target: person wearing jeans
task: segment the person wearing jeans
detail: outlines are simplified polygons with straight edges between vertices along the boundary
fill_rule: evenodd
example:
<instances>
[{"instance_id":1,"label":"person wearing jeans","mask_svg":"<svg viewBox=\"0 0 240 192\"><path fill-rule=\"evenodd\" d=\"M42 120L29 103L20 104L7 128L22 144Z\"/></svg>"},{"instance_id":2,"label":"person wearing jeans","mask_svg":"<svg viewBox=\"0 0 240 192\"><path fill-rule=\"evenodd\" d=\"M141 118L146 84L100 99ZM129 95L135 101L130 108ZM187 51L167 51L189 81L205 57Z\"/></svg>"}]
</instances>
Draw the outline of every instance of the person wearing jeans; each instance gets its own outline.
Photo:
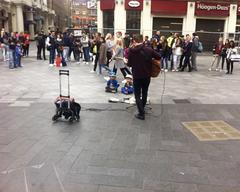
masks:
<instances>
[{"instance_id":1,"label":"person wearing jeans","mask_svg":"<svg viewBox=\"0 0 240 192\"><path fill-rule=\"evenodd\" d=\"M107 46L105 42L105 39L102 37L100 38L101 44L99 52L99 74L102 74L102 68L105 68L108 72L112 71L108 68L110 67L107 67L106 62L107 64L107 56L106 58L107 50Z\"/></svg>"},{"instance_id":2,"label":"person wearing jeans","mask_svg":"<svg viewBox=\"0 0 240 192\"><path fill-rule=\"evenodd\" d=\"M55 32L51 32L50 36L48 37L47 38L46 42L47 48L49 51L49 66L53 66L55 61L55 46L56 48L55 41Z\"/></svg>"},{"instance_id":3,"label":"person wearing jeans","mask_svg":"<svg viewBox=\"0 0 240 192\"><path fill-rule=\"evenodd\" d=\"M134 44L133 48L130 48L128 58L128 63L129 67L132 67L133 77L134 92L137 106L138 110L138 114L134 115L137 119L144 120L145 118L145 106L147 102L148 90L149 84L150 86L152 67L152 58L154 58L160 60L160 54L150 48L145 46L143 43L143 36L141 35L137 35L133 37L133 44ZM149 59L146 59L146 55L147 55ZM141 53L144 52L144 54Z\"/></svg>"},{"instance_id":4,"label":"person wearing jeans","mask_svg":"<svg viewBox=\"0 0 240 192\"><path fill-rule=\"evenodd\" d=\"M90 51L89 44L89 39L88 37L84 32L83 35L81 39L81 42L83 50L85 64L88 64L90 60L90 53L89 55Z\"/></svg>"}]
</instances>

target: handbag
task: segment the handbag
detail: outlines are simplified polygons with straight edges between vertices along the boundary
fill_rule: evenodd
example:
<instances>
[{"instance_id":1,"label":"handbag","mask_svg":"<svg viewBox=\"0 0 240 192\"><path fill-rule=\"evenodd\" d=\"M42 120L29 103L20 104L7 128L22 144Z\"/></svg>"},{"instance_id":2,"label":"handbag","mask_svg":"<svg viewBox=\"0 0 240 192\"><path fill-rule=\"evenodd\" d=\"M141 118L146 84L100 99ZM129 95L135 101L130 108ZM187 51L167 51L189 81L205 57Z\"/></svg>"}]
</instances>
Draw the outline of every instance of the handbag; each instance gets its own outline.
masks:
<instances>
[{"instance_id":1,"label":"handbag","mask_svg":"<svg viewBox=\"0 0 240 192\"><path fill-rule=\"evenodd\" d=\"M161 60L153 59L152 60L152 66L151 77L155 78L158 77L161 71Z\"/></svg>"}]
</instances>

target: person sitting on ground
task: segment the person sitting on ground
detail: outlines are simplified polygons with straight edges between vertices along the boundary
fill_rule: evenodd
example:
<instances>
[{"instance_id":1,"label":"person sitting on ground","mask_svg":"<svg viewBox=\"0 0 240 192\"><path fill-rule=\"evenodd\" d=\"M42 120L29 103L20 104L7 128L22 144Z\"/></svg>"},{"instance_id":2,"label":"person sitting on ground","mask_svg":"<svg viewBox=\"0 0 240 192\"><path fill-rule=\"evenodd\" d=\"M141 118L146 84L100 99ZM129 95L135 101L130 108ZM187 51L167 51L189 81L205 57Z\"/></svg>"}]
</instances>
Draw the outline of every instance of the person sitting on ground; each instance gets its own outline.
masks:
<instances>
[{"instance_id":1,"label":"person sitting on ground","mask_svg":"<svg viewBox=\"0 0 240 192\"><path fill-rule=\"evenodd\" d=\"M133 94L134 89L133 88L133 80L132 75L130 75L128 74L125 79L124 82L124 84L125 82L124 87L121 88L121 92L126 95Z\"/></svg>"},{"instance_id":2,"label":"person sitting on ground","mask_svg":"<svg viewBox=\"0 0 240 192\"><path fill-rule=\"evenodd\" d=\"M106 92L113 93L117 93L119 85L118 81L116 79L116 74L113 72L112 71L109 75L110 79L107 81L107 85L105 89Z\"/></svg>"}]
</instances>

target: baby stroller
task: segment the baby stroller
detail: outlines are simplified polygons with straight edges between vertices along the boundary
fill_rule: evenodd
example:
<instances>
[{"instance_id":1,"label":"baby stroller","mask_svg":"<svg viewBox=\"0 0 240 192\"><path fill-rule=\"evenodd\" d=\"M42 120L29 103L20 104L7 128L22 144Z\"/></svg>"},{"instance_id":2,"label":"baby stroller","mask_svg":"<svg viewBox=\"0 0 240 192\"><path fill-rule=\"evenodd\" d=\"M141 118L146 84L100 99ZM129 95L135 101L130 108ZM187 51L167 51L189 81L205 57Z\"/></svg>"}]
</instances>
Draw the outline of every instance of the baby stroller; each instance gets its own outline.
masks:
<instances>
[{"instance_id":1,"label":"baby stroller","mask_svg":"<svg viewBox=\"0 0 240 192\"><path fill-rule=\"evenodd\" d=\"M80 104L76 103L74 99L70 97L70 93L69 74L69 70L59 70L59 78L60 90L60 94L57 98L55 102L56 108L56 113L52 118L53 121L56 121L63 116L66 117L64 118L70 122L73 122L74 120L79 121L80 117L80 112L81 108ZM62 75L68 76L68 95L66 96L62 95L62 89L61 76L64 76Z\"/></svg>"}]
</instances>

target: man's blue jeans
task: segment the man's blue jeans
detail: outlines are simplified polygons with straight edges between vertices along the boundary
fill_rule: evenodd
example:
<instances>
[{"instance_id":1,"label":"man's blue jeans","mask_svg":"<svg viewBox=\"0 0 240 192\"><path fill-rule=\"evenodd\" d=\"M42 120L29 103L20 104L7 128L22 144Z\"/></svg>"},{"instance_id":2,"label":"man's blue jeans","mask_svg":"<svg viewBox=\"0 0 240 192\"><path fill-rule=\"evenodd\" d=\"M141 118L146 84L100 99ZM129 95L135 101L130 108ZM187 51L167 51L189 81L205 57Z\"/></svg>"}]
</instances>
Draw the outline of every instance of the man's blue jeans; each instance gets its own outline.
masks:
<instances>
[{"instance_id":1,"label":"man's blue jeans","mask_svg":"<svg viewBox=\"0 0 240 192\"><path fill-rule=\"evenodd\" d=\"M49 59L49 64L54 64L55 60L55 49L52 49L48 52L50 52Z\"/></svg>"},{"instance_id":2,"label":"man's blue jeans","mask_svg":"<svg viewBox=\"0 0 240 192\"><path fill-rule=\"evenodd\" d=\"M89 51L90 53L90 48L88 47L83 47L84 58L86 62L89 62L90 60L90 56Z\"/></svg>"}]
</instances>

